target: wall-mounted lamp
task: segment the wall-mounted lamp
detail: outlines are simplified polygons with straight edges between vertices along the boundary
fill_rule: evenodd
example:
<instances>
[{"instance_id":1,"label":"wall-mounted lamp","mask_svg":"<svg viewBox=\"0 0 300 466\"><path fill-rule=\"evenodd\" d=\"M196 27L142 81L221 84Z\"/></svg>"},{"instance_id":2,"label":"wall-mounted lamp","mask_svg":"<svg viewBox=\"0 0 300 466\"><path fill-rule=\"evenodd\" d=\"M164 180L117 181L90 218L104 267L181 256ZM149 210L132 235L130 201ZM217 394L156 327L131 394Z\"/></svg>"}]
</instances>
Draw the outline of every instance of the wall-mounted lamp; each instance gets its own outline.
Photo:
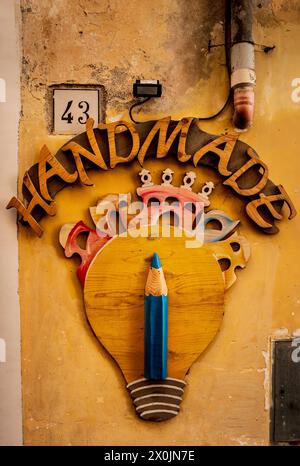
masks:
<instances>
[{"instance_id":1,"label":"wall-mounted lamp","mask_svg":"<svg viewBox=\"0 0 300 466\"><path fill-rule=\"evenodd\" d=\"M159 80L137 80L133 85L133 96L137 98L142 98L143 96L144 100L138 101L133 104L129 110L129 115L131 119L134 123L140 123L134 119L132 113L133 108L141 105L147 102L154 97L161 97L162 93L162 86L159 82Z\"/></svg>"},{"instance_id":2,"label":"wall-mounted lamp","mask_svg":"<svg viewBox=\"0 0 300 466\"><path fill-rule=\"evenodd\" d=\"M133 85L133 96L136 97L161 97L162 93L162 86L159 82L159 80L136 80L136 81Z\"/></svg>"}]
</instances>

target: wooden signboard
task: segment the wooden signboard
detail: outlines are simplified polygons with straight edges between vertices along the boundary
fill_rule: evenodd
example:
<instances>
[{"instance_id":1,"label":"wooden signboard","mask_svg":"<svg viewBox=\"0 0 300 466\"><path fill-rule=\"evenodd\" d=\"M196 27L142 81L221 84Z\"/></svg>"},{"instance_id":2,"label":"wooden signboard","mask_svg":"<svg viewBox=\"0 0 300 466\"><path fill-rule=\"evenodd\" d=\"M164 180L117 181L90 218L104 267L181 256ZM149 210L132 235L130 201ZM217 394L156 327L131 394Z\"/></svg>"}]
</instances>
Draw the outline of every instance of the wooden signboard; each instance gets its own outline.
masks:
<instances>
[{"instance_id":1,"label":"wooden signboard","mask_svg":"<svg viewBox=\"0 0 300 466\"><path fill-rule=\"evenodd\" d=\"M217 170L225 184L246 202L246 211L252 222L265 233L272 234L279 232L275 222L283 219L282 208L285 203L289 209L289 219L296 215L295 209L283 186L274 184L269 178L267 166L250 146L238 140L237 134L212 135L202 131L198 119L190 118L174 121L167 117L160 120L137 124L121 121L95 126L92 118L86 121L86 131L69 141L53 156L45 145L41 150L40 160L25 173L23 180L24 201L13 196L6 208L16 208L22 223L30 226L39 237L44 232L39 222L44 215L55 215L57 208L54 197L64 187L79 182L85 186L93 186L90 170L97 169L105 172L123 163L138 161L141 166L140 176L142 184L135 193L110 193L89 209L96 228L90 228L82 221L61 226L59 240L68 258L76 254L82 259L76 271L82 287L87 319L96 338L111 355L121 369L137 413L143 420L162 421L177 415L184 393L186 375L191 365L213 340L221 325L224 312L224 293L236 280L235 268L244 268L250 256L250 248L247 240L237 232L238 219L233 219L221 210L209 210L210 199L214 186L212 182L207 182L198 193L192 190L200 164ZM163 171L160 183L152 179L151 171L143 167L144 160L154 158L176 157L178 165L189 164L180 186L173 186L173 171L166 167ZM191 236L200 224L202 236L194 238L195 242L191 245ZM140 199L140 208L138 212L133 207L132 201ZM180 220L188 216L191 222L188 227ZM85 247L80 244L81 234L86 235ZM149 276L154 277L153 288L149 284ZM154 289L161 289L159 294L151 294ZM169 234L161 234L167 225ZM170 205L170 199L177 201ZM191 171L192 163L196 171Z\"/></svg>"}]
</instances>

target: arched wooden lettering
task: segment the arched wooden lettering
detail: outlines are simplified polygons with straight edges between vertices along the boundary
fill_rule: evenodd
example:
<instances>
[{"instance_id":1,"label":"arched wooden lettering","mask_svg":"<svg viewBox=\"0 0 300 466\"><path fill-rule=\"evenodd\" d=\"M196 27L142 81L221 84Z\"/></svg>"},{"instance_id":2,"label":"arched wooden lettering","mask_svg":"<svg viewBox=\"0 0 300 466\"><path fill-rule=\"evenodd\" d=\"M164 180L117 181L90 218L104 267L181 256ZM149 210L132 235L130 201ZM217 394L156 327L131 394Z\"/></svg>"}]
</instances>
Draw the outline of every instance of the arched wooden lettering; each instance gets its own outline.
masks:
<instances>
[{"instance_id":1,"label":"arched wooden lettering","mask_svg":"<svg viewBox=\"0 0 300 466\"><path fill-rule=\"evenodd\" d=\"M24 202L14 197L9 201L7 208L16 208L23 223L28 224L39 237L43 233L38 221L45 215L55 215L56 207L52 201L49 205L47 201L53 200L56 194L67 185L78 180L85 185L93 184L87 173L88 170L95 169L107 170L109 166L113 168L120 163L129 163L136 159L143 165L145 157L161 158L170 155L175 157L182 163L192 160L196 166L201 165L208 166L216 169L223 179L223 183L231 188L240 196L249 200L246 205L246 212L253 222L266 233L273 234L279 232L275 222L283 218L281 211L284 203L289 205L291 219L297 214L291 200L282 186L276 186L268 177L268 168L250 146L238 140L238 134L228 134L217 136L202 131L198 120L191 117L176 121L166 117L156 121L151 121L134 125L128 122L122 121L106 124L100 124L97 128L93 128L94 120L88 119L86 126L86 131L75 137L65 145L53 156L49 152L44 146L42 150L42 160L30 168L23 179L23 188ZM119 126L126 127L125 131L116 131Z\"/></svg>"}]
</instances>

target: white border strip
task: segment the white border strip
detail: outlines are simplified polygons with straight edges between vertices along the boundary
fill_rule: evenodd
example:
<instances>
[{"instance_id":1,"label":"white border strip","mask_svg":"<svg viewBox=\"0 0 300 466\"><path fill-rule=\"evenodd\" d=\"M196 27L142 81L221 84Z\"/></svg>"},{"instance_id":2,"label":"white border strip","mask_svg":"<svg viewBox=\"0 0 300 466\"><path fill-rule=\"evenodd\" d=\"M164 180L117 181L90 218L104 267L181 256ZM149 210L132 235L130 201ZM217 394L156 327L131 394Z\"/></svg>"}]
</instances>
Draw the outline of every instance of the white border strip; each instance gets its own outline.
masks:
<instances>
[{"instance_id":1,"label":"white border strip","mask_svg":"<svg viewBox=\"0 0 300 466\"><path fill-rule=\"evenodd\" d=\"M0 221L1 225L0 236L0 262L3 266L0 277L0 336L5 342L5 362L0 362L0 445L7 445L11 446L22 445L21 374L20 349L20 315L18 293L18 251L16 213L14 209L9 211L5 209L10 196L17 194L18 161L18 130L20 110L20 93L19 42L20 6L18 0L0 0L0 76L6 83L6 89L5 102L0 102L0 129L1 151L0 194Z\"/></svg>"},{"instance_id":2,"label":"white border strip","mask_svg":"<svg viewBox=\"0 0 300 466\"><path fill-rule=\"evenodd\" d=\"M171 404L172 403L156 402L152 402L154 403L143 404L145 405L140 405L136 407L136 411L138 411L142 409L147 407L160 405L168 407L175 408L179 410L180 409L179 405Z\"/></svg>"},{"instance_id":3,"label":"white border strip","mask_svg":"<svg viewBox=\"0 0 300 466\"><path fill-rule=\"evenodd\" d=\"M131 391L131 394L135 393L139 391L146 390L150 388L166 388L170 389L177 390L181 391L183 394L184 390L182 388L175 386L171 385L159 384L155 384L151 385L146 385L142 387L137 388Z\"/></svg>"},{"instance_id":4,"label":"white border strip","mask_svg":"<svg viewBox=\"0 0 300 466\"><path fill-rule=\"evenodd\" d=\"M126 385L128 386L125 387L129 388L134 385L141 382L147 381L150 379L142 378L140 379L138 379ZM182 383L185 387L187 384L184 380L168 377L163 380L165 380L177 382Z\"/></svg>"},{"instance_id":5,"label":"white border strip","mask_svg":"<svg viewBox=\"0 0 300 466\"><path fill-rule=\"evenodd\" d=\"M182 401L182 397L173 395L165 394L148 394L150 395L145 395L134 399L134 403L135 403L143 399L153 397L163 397L176 399Z\"/></svg>"},{"instance_id":6,"label":"white border strip","mask_svg":"<svg viewBox=\"0 0 300 466\"><path fill-rule=\"evenodd\" d=\"M150 411L146 411L142 413L140 413L140 416L143 417L149 414L160 413L166 413L176 415L174 416L178 415L178 411L166 410L148 410Z\"/></svg>"}]
</instances>

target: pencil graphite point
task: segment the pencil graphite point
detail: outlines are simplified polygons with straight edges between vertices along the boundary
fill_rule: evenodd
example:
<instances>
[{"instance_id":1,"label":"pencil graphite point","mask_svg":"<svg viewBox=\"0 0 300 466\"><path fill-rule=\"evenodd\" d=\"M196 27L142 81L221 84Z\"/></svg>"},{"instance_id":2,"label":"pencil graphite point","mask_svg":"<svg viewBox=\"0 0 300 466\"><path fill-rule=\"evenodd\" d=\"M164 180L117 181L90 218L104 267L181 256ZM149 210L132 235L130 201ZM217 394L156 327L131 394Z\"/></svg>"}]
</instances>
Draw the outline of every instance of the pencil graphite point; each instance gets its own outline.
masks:
<instances>
[{"instance_id":1,"label":"pencil graphite point","mask_svg":"<svg viewBox=\"0 0 300 466\"><path fill-rule=\"evenodd\" d=\"M151 268L153 268L157 269L161 268L161 265L159 257L157 253L154 253L152 259L151 264Z\"/></svg>"}]
</instances>

